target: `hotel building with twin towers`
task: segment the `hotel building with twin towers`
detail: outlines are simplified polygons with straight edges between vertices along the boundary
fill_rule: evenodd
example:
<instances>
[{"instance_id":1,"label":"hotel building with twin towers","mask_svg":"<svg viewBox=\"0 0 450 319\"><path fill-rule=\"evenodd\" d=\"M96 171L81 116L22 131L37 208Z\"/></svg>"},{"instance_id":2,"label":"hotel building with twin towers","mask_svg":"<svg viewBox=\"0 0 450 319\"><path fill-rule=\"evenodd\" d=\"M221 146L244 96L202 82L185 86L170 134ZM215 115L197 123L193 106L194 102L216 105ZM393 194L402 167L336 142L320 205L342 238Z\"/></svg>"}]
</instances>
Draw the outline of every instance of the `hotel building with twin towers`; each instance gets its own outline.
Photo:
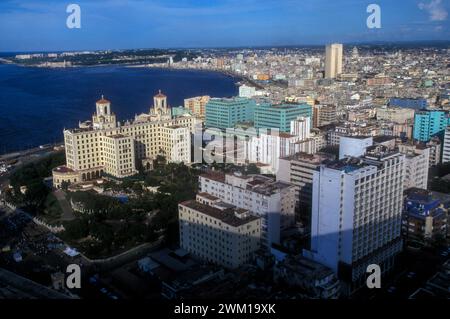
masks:
<instances>
[{"instance_id":1,"label":"hotel building with twin towers","mask_svg":"<svg viewBox=\"0 0 450 319\"><path fill-rule=\"evenodd\" d=\"M80 122L78 128L64 130L64 138L66 157L66 165L58 167L53 170L53 186L59 189L64 182L70 184L88 181L106 175L118 178L124 178L136 174L139 167L150 168L153 160L159 155L164 155L169 162L191 163L191 135L194 131L197 118L188 114L172 118L171 108L167 103L167 97L159 91L154 97L153 105L148 113L136 115L134 121L116 122L116 116L111 109L111 102L103 97L96 103L96 111L92 117L92 121Z\"/></svg>"}]
</instances>

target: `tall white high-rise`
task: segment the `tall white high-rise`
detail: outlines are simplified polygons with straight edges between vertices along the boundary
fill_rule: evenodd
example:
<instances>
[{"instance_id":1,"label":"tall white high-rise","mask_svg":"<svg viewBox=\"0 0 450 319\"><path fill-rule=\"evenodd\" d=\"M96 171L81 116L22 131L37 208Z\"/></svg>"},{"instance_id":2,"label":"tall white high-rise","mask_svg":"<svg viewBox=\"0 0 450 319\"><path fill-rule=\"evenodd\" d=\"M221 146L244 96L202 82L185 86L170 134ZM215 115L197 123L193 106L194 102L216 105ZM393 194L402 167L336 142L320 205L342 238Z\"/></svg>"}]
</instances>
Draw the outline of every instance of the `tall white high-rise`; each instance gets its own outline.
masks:
<instances>
[{"instance_id":1,"label":"tall white high-rise","mask_svg":"<svg viewBox=\"0 0 450 319\"><path fill-rule=\"evenodd\" d=\"M450 162L450 125L446 127L444 140L443 149L442 163L445 163Z\"/></svg>"},{"instance_id":2,"label":"tall white high-rise","mask_svg":"<svg viewBox=\"0 0 450 319\"><path fill-rule=\"evenodd\" d=\"M347 158L332 162L326 165L321 165L320 169L314 172L313 183L311 234L311 251L304 251L304 255L329 267L334 270L346 285L346 293L350 294L365 283L367 266L371 264L378 264L383 274L393 266L394 257L402 250L401 233L401 220L403 197L403 189L404 155L394 151L388 151L385 146L377 146L370 149L364 156L357 158Z\"/></svg>"},{"instance_id":3,"label":"tall white high-rise","mask_svg":"<svg viewBox=\"0 0 450 319\"><path fill-rule=\"evenodd\" d=\"M342 73L343 55L343 45L335 43L326 46L326 50L325 71L325 78L335 78Z\"/></svg>"}]
</instances>

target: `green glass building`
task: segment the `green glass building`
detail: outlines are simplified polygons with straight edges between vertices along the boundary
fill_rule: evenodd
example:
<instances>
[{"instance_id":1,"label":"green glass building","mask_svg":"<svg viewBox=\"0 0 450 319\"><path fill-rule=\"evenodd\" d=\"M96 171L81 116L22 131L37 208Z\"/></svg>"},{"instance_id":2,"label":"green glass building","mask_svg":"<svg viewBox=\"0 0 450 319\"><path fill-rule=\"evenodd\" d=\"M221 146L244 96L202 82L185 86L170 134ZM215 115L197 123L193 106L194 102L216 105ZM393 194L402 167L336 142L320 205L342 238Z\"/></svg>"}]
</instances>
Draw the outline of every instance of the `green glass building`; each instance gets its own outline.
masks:
<instances>
[{"instance_id":1,"label":"green glass building","mask_svg":"<svg viewBox=\"0 0 450 319\"><path fill-rule=\"evenodd\" d=\"M263 103L257 105L255 109L254 116L254 121L256 129L265 128L276 128L283 132L290 132L290 122L296 119L301 116L304 117L309 117L311 122L312 114L312 107L307 104L287 104L273 105L269 103Z\"/></svg>"},{"instance_id":2,"label":"green glass building","mask_svg":"<svg viewBox=\"0 0 450 319\"><path fill-rule=\"evenodd\" d=\"M432 137L443 133L448 125L450 125L450 116L448 115L448 111L440 110L422 110L420 111L416 111L414 119L414 123L413 138L419 141L428 142Z\"/></svg>"},{"instance_id":3,"label":"green glass building","mask_svg":"<svg viewBox=\"0 0 450 319\"><path fill-rule=\"evenodd\" d=\"M245 98L236 97L234 98L213 98L206 104L205 113L205 128L217 128L221 129L232 128L239 122L249 122L253 121L254 111L256 104L254 100Z\"/></svg>"}]
</instances>

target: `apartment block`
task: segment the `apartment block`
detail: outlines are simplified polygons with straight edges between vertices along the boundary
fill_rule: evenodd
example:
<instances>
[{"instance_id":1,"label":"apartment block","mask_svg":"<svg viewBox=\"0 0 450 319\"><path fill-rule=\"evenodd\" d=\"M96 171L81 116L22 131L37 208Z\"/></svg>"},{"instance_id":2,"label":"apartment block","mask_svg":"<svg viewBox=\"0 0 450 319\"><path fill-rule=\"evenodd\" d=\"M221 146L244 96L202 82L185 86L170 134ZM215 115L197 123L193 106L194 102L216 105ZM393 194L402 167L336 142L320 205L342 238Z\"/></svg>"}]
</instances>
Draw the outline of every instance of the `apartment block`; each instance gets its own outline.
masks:
<instances>
[{"instance_id":1,"label":"apartment block","mask_svg":"<svg viewBox=\"0 0 450 319\"><path fill-rule=\"evenodd\" d=\"M262 245L269 249L273 243L280 244L280 233L295 224L295 186L289 183L274 180L274 179L260 175L254 175L226 174L214 172L199 176L200 192L211 194L224 202L249 211L261 217L261 222L262 226L261 235Z\"/></svg>"},{"instance_id":2,"label":"apartment block","mask_svg":"<svg viewBox=\"0 0 450 319\"><path fill-rule=\"evenodd\" d=\"M412 188L405 192L404 206L402 226L402 232L407 241L423 241L436 239L439 237L446 238L447 232L448 211L444 206L440 199L433 197L432 193L424 189L416 188Z\"/></svg>"},{"instance_id":3,"label":"apartment block","mask_svg":"<svg viewBox=\"0 0 450 319\"><path fill-rule=\"evenodd\" d=\"M199 257L205 260L222 266L228 268L236 268L251 261L255 252L260 248L261 226L261 218L252 214L247 210L239 208L222 202L220 199L209 194L199 193L196 200L185 201L179 204L179 218L180 246L194 255Z\"/></svg>"},{"instance_id":4,"label":"apartment block","mask_svg":"<svg viewBox=\"0 0 450 319\"><path fill-rule=\"evenodd\" d=\"M204 119L206 106L210 99L210 97L208 96L197 96L199 97L194 97L187 99L184 100L184 108L188 110L194 115L200 117Z\"/></svg>"},{"instance_id":5,"label":"apartment block","mask_svg":"<svg viewBox=\"0 0 450 319\"><path fill-rule=\"evenodd\" d=\"M365 283L366 268L370 264L379 264L383 273L387 272L393 266L394 258L402 250L401 231L401 219L403 199L403 183L404 155L394 151L390 151L384 146L370 147L364 157L354 158L348 158L321 165L320 169L314 172L313 185L311 236L311 249L304 251L305 256L330 267L345 283L345 293L350 294L360 287Z\"/></svg>"},{"instance_id":6,"label":"apartment block","mask_svg":"<svg viewBox=\"0 0 450 319\"><path fill-rule=\"evenodd\" d=\"M450 125L446 127L445 133L443 146L442 159L442 163L446 163L450 162Z\"/></svg>"},{"instance_id":7,"label":"apartment block","mask_svg":"<svg viewBox=\"0 0 450 319\"><path fill-rule=\"evenodd\" d=\"M254 124L257 129L265 128L268 129L277 129L282 132L291 132L291 121L295 120L299 117L305 117L312 118L312 109L310 105L306 104L281 104L275 105L268 103L261 103L256 105L255 109L254 118Z\"/></svg>"},{"instance_id":8,"label":"apartment block","mask_svg":"<svg viewBox=\"0 0 450 319\"><path fill-rule=\"evenodd\" d=\"M251 99L236 97L234 98L211 98L206 105L205 117L205 126L208 128L215 128L222 129L233 128L238 122L252 122L254 117L255 101Z\"/></svg>"},{"instance_id":9,"label":"apartment block","mask_svg":"<svg viewBox=\"0 0 450 319\"><path fill-rule=\"evenodd\" d=\"M295 187L296 209L300 211L300 219L308 228L310 225L312 199L313 173L319 168L321 164L327 161L331 161L335 159L334 155L322 153L311 154L303 153L296 153L296 154L282 158L280 158L280 164L276 176L277 180L293 184Z\"/></svg>"},{"instance_id":10,"label":"apartment block","mask_svg":"<svg viewBox=\"0 0 450 319\"><path fill-rule=\"evenodd\" d=\"M428 175L430 156L430 148L422 144L416 144L412 146L407 144L399 144L398 148L401 153L405 155L404 187L405 190L409 188L416 188L427 189L428 181Z\"/></svg>"},{"instance_id":11,"label":"apartment block","mask_svg":"<svg viewBox=\"0 0 450 319\"><path fill-rule=\"evenodd\" d=\"M414 125L414 130L413 137L417 140L423 142L427 142L434 136L438 135L442 133L443 134L446 128L450 123L450 118L447 111L441 110L423 110L415 112Z\"/></svg>"}]
</instances>

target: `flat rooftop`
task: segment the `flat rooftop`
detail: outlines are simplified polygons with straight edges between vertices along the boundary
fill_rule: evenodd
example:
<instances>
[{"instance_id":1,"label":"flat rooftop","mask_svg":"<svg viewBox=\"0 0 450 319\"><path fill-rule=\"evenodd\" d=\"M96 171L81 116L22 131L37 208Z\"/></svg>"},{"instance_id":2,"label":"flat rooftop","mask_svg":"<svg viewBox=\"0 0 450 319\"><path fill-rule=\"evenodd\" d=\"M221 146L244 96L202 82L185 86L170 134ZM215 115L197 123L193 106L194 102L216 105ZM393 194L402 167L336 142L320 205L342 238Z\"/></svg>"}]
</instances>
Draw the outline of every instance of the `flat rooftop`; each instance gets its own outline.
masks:
<instances>
[{"instance_id":1,"label":"flat rooftop","mask_svg":"<svg viewBox=\"0 0 450 319\"><path fill-rule=\"evenodd\" d=\"M206 192L201 192L196 195L210 200L219 200L219 198L210 194Z\"/></svg>"},{"instance_id":2,"label":"flat rooftop","mask_svg":"<svg viewBox=\"0 0 450 319\"><path fill-rule=\"evenodd\" d=\"M320 153L310 154L302 152L298 153L284 157L281 159L292 161L303 161L315 163L319 163L325 160L334 160L335 156L331 154L325 153Z\"/></svg>"},{"instance_id":3,"label":"flat rooftop","mask_svg":"<svg viewBox=\"0 0 450 319\"><path fill-rule=\"evenodd\" d=\"M180 205L187 207L200 212L204 214L219 220L226 224L234 227L238 227L246 224L252 221L259 219L259 217L252 215L248 215L247 217L239 218L235 215L235 212L242 213L244 210L236 208L228 208L224 210L217 209L217 208L202 204L194 200L189 200L191 201L186 201L181 203Z\"/></svg>"}]
</instances>

